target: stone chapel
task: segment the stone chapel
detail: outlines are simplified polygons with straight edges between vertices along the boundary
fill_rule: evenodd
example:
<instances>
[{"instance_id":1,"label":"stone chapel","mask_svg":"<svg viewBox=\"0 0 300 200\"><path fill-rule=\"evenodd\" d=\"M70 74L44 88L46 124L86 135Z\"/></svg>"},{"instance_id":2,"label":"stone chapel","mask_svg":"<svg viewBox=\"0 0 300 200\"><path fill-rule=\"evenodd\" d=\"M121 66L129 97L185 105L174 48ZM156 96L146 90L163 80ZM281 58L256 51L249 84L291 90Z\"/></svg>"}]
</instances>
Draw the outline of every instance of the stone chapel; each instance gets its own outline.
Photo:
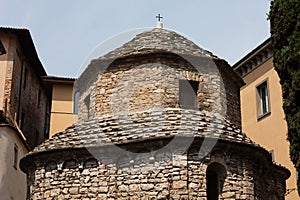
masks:
<instances>
[{"instance_id":1,"label":"stone chapel","mask_svg":"<svg viewBox=\"0 0 300 200\"><path fill-rule=\"evenodd\" d=\"M243 82L226 61L199 47L194 43L175 32L161 28L155 28L136 35L131 41L99 58L92 60L75 84L75 95L78 99L78 122L40 145L22 159L20 164L21 168L27 175L28 190L27 199L194 199L223 200L236 199L284 200L285 182L291 173L287 169L274 163L268 151L253 142L241 132L240 91Z\"/></svg>"}]
</instances>

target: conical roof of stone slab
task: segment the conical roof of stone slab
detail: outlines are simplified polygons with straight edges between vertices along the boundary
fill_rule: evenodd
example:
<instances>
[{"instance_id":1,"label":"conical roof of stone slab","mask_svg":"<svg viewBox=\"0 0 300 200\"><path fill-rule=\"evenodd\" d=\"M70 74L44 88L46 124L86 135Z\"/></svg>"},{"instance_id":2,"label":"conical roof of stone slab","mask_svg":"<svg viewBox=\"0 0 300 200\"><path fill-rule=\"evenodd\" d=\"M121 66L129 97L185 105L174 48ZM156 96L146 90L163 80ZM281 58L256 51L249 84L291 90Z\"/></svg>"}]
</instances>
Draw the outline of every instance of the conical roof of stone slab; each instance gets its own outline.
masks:
<instances>
[{"instance_id":1,"label":"conical roof of stone slab","mask_svg":"<svg viewBox=\"0 0 300 200\"><path fill-rule=\"evenodd\" d=\"M219 58L210 52L201 48L194 43L183 36L173 31L168 30L164 29L156 28L148 31L143 32L137 35L131 40L120 47L97 59L111 59L118 58L131 55L136 54L147 51L161 51L159 50L175 53L173 54L183 55L196 56L207 57L215 59Z\"/></svg>"},{"instance_id":2,"label":"conical roof of stone slab","mask_svg":"<svg viewBox=\"0 0 300 200\"><path fill-rule=\"evenodd\" d=\"M243 145L252 148L265 154L265 155L269 155L268 151L253 142L243 133L227 120L221 118L217 115L206 111L200 111L184 110L186 111L195 113L190 113L193 117L197 116L197 120L193 120L190 115L188 120L183 120L185 121L177 131L171 129L167 130L157 130L158 128L154 126L149 132L137 131L134 129L128 130L125 126L124 131L128 133L126 134L122 133L122 130L116 130L116 121L120 118L106 116L92 121L87 122L81 125L74 125L68 128L63 132L58 133L38 146L24 157L21 159L20 164L21 169L25 172L28 166L28 162L37 156L42 155L46 155L49 153L61 152L73 150L91 149L107 145L116 144L128 144L145 141L153 139L171 139L177 134L184 134L190 129L197 130L194 136L196 138L214 138L221 142L227 142L238 145ZM289 176L289 171L284 167L275 163L274 163L279 170L284 170L288 179ZM174 114L170 116L171 120L170 121L173 125L174 119ZM176 109L170 109L170 113L177 112ZM156 119L162 115L158 113L154 116ZM133 132L137 134L134 135L130 134Z\"/></svg>"},{"instance_id":3,"label":"conical roof of stone slab","mask_svg":"<svg viewBox=\"0 0 300 200\"><path fill-rule=\"evenodd\" d=\"M225 63L230 68L229 64L224 60L219 58L215 55L207 50L200 47L190 40L174 31L159 28L155 28L136 35L133 39L122 45L121 47L117 48L101 57L92 60L87 67L76 81L75 86L84 90L94 83L97 79L99 74L106 70L115 60L120 59L127 57L134 56L145 55L155 53L169 53L183 57L196 57L199 59L214 61L220 61ZM243 83L242 79L232 70L225 69L231 74L233 80L235 80L242 85Z\"/></svg>"},{"instance_id":4,"label":"conical roof of stone slab","mask_svg":"<svg viewBox=\"0 0 300 200\"><path fill-rule=\"evenodd\" d=\"M87 148L115 144L122 144L146 141L147 140L165 138L171 138L177 135L186 136L191 136L189 130L192 130L193 137L212 138L220 140L239 143L257 147L258 145L253 142L243 133L227 120L223 119L218 115L206 111L184 110L169 108L164 112L168 114L164 116L159 112L150 114L154 123L142 128L135 126L140 123L130 122L119 116L106 116L86 122L80 125L75 125L68 128L63 132L57 134L40 145L27 155L49 151L76 148ZM178 113L182 116L177 115ZM131 118L135 116L130 116Z\"/></svg>"},{"instance_id":5,"label":"conical roof of stone slab","mask_svg":"<svg viewBox=\"0 0 300 200\"><path fill-rule=\"evenodd\" d=\"M115 144L120 144L134 142L140 142L146 139L153 138L163 138L172 137L176 135L182 135L190 128L198 130L195 136L200 137L212 137L229 141L255 145L249 138L239 130L234 127L230 122L222 119L218 119L219 123L211 120L213 114L205 111L198 111L186 110L176 111L176 108L168 108L170 112L193 112L186 114L193 116L184 122L192 123L188 124L180 122L181 127L172 126L174 119L170 119L169 122L164 121L150 127L145 126L145 129L138 129L131 127L124 127L129 124L135 126L134 123L118 124L119 129L115 130L115 124L118 120L111 116L105 116L90 121L80 125L76 125L67 129L63 132L57 134L53 137L34 149L32 153L36 153L56 149L80 148L108 144L112 142ZM216 60L222 60L208 51L203 49L183 36L173 31L163 29L155 28L148 31L143 32L137 35L131 40L120 47L91 62L88 68L95 66L95 70L99 70L99 66L106 65L106 60L116 59L133 55L137 55L158 52L170 52L174 54L201 57ZM85 84L90 85L86 82L93 82L93 76L97 77L97 71L87 69L85 72L88 78L84 78ZM170 123L169 130L163 130L159 128L159 124ZM156 115L152 113L155 122L160 122L161 113ZM213 129L216 134L208 135L213 132ZM102 63L98 66L96 63ZM198 119L195 121L189 119ZM91 71L91 73L86 72Z\"/></svg>"}]
</instances>

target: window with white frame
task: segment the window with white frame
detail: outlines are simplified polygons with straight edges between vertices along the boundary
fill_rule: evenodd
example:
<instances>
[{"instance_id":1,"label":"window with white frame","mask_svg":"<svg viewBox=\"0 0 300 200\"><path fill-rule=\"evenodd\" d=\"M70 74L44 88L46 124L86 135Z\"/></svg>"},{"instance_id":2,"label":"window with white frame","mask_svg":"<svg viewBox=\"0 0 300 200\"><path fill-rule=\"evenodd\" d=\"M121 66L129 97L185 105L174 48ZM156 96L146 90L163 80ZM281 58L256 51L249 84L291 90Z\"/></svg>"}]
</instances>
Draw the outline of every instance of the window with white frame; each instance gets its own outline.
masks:
<instances>
[{"instance_id":1,"label":"window with white frame","mask_svg":"<svg viewBox=\"0 0 300 200\"><path fill-rule=\"evenodd\" d=\"M264 116L269 113L270 113L269 97L268 80L266 80L264 81L256 87L257 91L257 112L258 118L260 118Z\"/></svg>"}]
</instances>

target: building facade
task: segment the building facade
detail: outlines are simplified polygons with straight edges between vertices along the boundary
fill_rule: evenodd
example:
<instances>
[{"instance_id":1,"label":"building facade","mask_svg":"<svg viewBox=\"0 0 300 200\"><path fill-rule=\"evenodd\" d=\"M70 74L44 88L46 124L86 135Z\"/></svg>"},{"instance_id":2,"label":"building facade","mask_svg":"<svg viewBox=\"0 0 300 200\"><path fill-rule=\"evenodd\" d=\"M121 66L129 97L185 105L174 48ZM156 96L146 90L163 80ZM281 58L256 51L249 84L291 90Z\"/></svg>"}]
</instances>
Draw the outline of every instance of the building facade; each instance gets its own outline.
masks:
<instances>
[{"instance_id":1,"label":"building facade","mask_svg":"<svg viewBox=\"0 0 300 200\"><path fill-rule=\"evenodd\" d=\"M6 199L10 200L17 199L26 199L27 187L26 188L27 183L26 174L21 171L19 167L19 160L23 157L28 153L30 149L27 144L23 135L22 134L4 114L3 111L0 111L0 195L2 199Z\"/></svg>"},{"instance_id":2,"label":"building facade","mask_svg":"<svg viewBox=\"0 0 300 200\"><path fill-rule=\"evenodd\" d=\"M78 109L74 107L74 95L73 88L75 79L71 78L67 78L50 76L45 76L47 77L43 77L43 82L51 92L52 101L51 105L50 124L50 137L57 133L64 131L68 127L74 124L76 119L76 109Z\"/></svg>"},{"instance_id":3,"label":"building facade","mask_svg":"<svg viewBox=\"0 0 300 200\"><path fill-rule=\"evenodd\" d=\"M25 199L27 191L27 182L26 175L19 169L19 162L21 158L36 146L48 138L49 122L49 118L47 114L50 110L50 97L45 86L42 81L42 76L47 75L37 55L32 39L28 30L24 29L6 28L0 27L0 193L1 199Z\"/></svg>"},{"instance_id":4,"label":"building facade","mask_svg":"<svg viewBox=\"0 0 300 200\"><path fill-rule=\"evenodd\" d=\"M4 111L4 114L14 122L22 132L26 139L26 141L31 148L35 147L47 138L49 134L49 118L47 114L50 110L50 99L46 89L43 84L41 76L46 76L46 73L39 59L29 32L27 29L0 28L0 39L6 52L0 56L0 110Z\"/></svg>"},{"instance_id":5,"label":"building facade","mask_svg":"<svg viewBox=\"0 0 300 200\"><path fill-rule=\"evenodd\" d=\"M121 47L91 62L87 68L75 83L75 93L79 93L78 110L78 122L61 133L56 134L50 139L40 145L22 159L20 166L27 175L28 181L28 199L174 199L267 199L283 200L286 188L285 181L290 174L287 169L272 162L270 153L253 142L239 130L241 126L240 101L240 88L243 84L242 80L225 61L217 57L175 32L159 28L143 32Z\"/></svg>"},{"instance_id":6,"label":"building facade","mask_svg":"<svg viewBox=\"0 0 300 200\"><path fill-rule=\"evenodd\" d=\"M243 132L254 141L268 150L272 155L275 162L287 167L290 171L291 175L287 182L286 200L295 200L300 198L296 189L296 183L297 175L296 170L290 159L289 152L289 144L287 140L287 126L283 109L282 91L278 75L274 68L273 61L273 48L270 39L268 39L261 44L233 66L235 71L243 78L245 84L241 89L241 103L242 125Z\"/></svg>"}]
</instances>

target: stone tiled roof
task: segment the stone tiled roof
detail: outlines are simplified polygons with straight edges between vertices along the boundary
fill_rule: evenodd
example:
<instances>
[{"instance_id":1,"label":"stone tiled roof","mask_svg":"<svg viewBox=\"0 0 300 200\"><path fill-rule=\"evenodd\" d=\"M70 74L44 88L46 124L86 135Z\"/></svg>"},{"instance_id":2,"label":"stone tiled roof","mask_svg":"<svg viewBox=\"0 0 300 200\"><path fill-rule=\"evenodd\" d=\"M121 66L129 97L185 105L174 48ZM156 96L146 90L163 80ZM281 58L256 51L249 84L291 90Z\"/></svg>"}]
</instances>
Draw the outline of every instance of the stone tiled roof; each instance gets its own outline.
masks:
<instances>
[{"instance_id":1,"label":"stone tiled roof","mask_svg":"<svg viewBox=\"0 0 300 200\"><path fill-rule=\"evenodd\" d=\"M230 122L221 118L215 114L204 111L187 110L178 108L167 108L165 115L159 112L143 113L134 113L129 116L129 119L135 119L130 121L127 117L117 116L104 116L70 127L63 132L57 134L53 137L37 147L29 154L60 149L92 147L102 145L121 144L129 143L161 138L170 138L179 135L193 135L199 137L209 137L214 138L251 145L256 145L239 130L234 127ZM206 57L214 59L219 59L211 53L199 47L191 41L173 31L156 28L139 34L133 39L119 48L93 61L94 63L98 61L103 63L103 60L107 60L136 54L158 51L170 52L181 55ZM92 77L96 73L91 73L85 81L91 81Z\"/></svg>"},{"instance_id":2,"label":"stone tiled roof","mask_svg":"<svg viewBox=\"0 0 300 200\"><path fill-rule=\"evenodd\" d=\"M183 55L198 56L214 58L218 58L210 52L201 48L191 41L184 37L173 31L168 30L164 29L156 28L148 31L143 32L137 35L130 41L126 43L120 47L99 58L100 59L112 59L135 54L139 54L146 51L160 50L174 53L175 54Z\"/></svg>"},{"instance_id":3,"label":"stone tiled roof","mask_svg":"<svg viewBox=\"0 0 300 200\"><path fill-rule=\"evenodd\" d=\"M75 84L76 85L81 85L77 87L82 87L81 80L85 82L84 86L88 87L92 84L97 80L99 74L99 70L104 70L114 61L121 58L138 55L142 55L154 53L172 53L183 57L186 56L193 56L201 59L206 58L216 60L223 60L214 55L210 51L205 50L183 36L173 31L157 28L155 28L148 31L143 32L137 35L131 40L120 47L115 49L101 57L91 60L91 61L85 70L80 76Z\"/></svg>"},{"instance_id":4,"label":"stone tiled roof","mask_svg":"<svg viewBox=\"0 0 300 200\"><path fill-rule=\"evenodd\" d=\"M82 123L81 125L75 125L68 128L63 132L57 134L37 147L29 154L61 149L97 147L101 145L123 144L161 138L170 138L177 135L186 136L184 135L190 136L192 134L196 137L206 138L207 137L254 146L259 146L253 142L243 133L232 125L229 121L224 119L216 114L204 111L187 110L176 108L169 108L164 111L164 117L160 111L151 113L151 120L149 117L149 113L143 112L131 114L126 117L132 120L128 120L123 116L103 116L97 119Z\"/></svg>"}]
</instances>

